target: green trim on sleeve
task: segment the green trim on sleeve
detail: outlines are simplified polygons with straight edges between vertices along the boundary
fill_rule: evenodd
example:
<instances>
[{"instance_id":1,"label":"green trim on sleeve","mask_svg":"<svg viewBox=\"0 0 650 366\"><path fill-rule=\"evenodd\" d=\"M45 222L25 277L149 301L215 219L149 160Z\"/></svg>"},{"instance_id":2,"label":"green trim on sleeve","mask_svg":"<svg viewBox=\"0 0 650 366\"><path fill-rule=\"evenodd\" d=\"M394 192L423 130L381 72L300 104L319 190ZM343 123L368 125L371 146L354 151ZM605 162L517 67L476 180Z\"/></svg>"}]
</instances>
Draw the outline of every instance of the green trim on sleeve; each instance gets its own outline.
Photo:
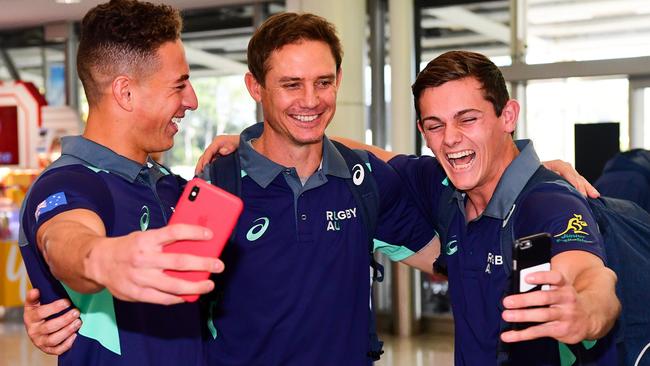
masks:
<instances>
[{"instance_id":1,"label":"green trim on sleeve","mask_svg":"<svg viewBox=\"0 0 650 366\"><path fill-rule=\"evenodd\" d=\"M116 354L121 355L121 350L118 326L117 328L113 297L107 289L93 294L81 294L71 289L64 284L63 286L69 295L72 302L79 310L82 323L79 334L91 339L98 341L103 347Z\"/></svg>"},{"instance_id":2,"label":"green trim on sleeve","mask_svg":"<svg viewBox=\"0 0 650 366\"><path fill-rule=\"evenodd\" d=\"M405 259L416 253L406 247L394 245L387 243L377 239L373 239L374 247L374 252L379 251L389 257L390 260L395 261L400 261Z\"/></svg>"}]
</instances>

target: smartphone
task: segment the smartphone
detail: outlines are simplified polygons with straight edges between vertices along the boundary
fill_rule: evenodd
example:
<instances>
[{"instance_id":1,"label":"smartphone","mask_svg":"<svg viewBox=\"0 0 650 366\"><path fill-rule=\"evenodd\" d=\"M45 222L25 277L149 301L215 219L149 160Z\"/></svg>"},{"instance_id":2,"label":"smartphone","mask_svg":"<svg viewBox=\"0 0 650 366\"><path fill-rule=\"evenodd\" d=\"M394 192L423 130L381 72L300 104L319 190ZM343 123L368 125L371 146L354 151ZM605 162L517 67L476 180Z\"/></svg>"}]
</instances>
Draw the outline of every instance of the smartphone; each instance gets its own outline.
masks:
<instances>
[{"instance_id":1,"label":"smartphone","mask_svg":"<svg viewBox=\"0 0 650 366\"><path fill-rule=\"evenodd\" d=\"M229 193L197 177L188 182L180 198L170 219L168 224L177 224L181 223L202 226L210 229L214 235L210 241L197 241L187 240L175 242L164 247L162 252L169 253L182 253L200 256L218 258L231 235L243 208L243 204L240 198ZM198 281L208 279L211 273L200 271L186 271L164 270L167 274L179 278L192 281ZM180 295L188 302L196 301L200 295Z\"/></svg>"},{"instance_id":2,"label":"smartphone","mask_svg":"<svg viewBox=\"0 0 650 366\"><path fill-rule=\"evenodd\" d=\"M549 285L533 285L526 282L525 279L528 274L541 271L549 271L551 268L550 262L551 256L551 237L549 233L540 233L520 238L515 241L513 251L512 294L518 294L541 290L545 290L549 289ZM524 329L537 323L513 323L513 327L518 330Z\"/></svg>"}]
</instances>

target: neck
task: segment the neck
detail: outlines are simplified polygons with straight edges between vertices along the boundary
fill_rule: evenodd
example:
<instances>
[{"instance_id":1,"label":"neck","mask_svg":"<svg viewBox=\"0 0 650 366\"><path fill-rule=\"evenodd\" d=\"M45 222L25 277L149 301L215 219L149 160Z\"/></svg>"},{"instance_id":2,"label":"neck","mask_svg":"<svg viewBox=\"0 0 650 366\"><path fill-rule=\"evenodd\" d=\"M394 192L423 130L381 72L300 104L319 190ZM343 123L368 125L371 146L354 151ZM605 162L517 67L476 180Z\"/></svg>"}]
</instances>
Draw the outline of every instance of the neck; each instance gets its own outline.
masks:
<instances>
[{"instance_id":1,"label":"neck","mask_svg":"<svg viewBox=\"0 0 650 366\"><path fill-rule=\"evenodd\" d=\"M128 125L126 121L122 121L118 118L114 116L90 111L83 137L96 143L104 146L110 149L116 153L127 158L142 164L146 162L148 153L138 148L129 142L128 134L123 131L120 126Z\"/></svg>"},{"instance_id":2,"label":"neck","mask_svg":"<svg viewBox=\"0 0 650 366\"><path fill-rule=\"evenodd\" d=\"M497 186L508 166L512 163L519 153L519 151L513 141L503 152L503 154L500 154L503 158L496 162L497 166L492 176L487 179L485 183L478 185L474 188L465 192L468 198L465 207L467 221L471 221L478 217L484 212L493 196Z\"/></svg>"},{"instance_id":3,"label":"neck","mask_svg":"<svg viewBox=\"0 0 650 366\"><path fill-rule=\"evenodd\" d=\"M265 128L261 136L252 143L253 147L256 151L277 164L287 167L295 167L300 178L307 178L313 174L318 168L322 159L322 155L323 141L311 144L304 144L288 143L277 138L270 128Z\"/></svg>"}]
</instances>

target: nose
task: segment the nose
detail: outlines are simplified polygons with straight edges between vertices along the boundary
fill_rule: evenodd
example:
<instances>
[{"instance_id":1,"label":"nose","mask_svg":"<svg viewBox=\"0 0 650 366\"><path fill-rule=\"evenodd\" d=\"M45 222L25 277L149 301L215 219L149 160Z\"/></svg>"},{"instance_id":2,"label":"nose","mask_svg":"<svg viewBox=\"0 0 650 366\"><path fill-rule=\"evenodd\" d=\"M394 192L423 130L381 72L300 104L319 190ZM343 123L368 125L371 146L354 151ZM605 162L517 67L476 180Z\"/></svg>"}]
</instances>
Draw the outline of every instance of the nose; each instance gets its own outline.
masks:
<instances>
[{"instance_id":1,"label":"nose","mask_svg":"<svg viewBox=\"0 0 650 366\"><path fill-rule=\"evenodd\" d=\"M198 100L192 85L188 80L187 82L187 86L184 90L183 101L183 105L186 109L193 110L197 109L198 107Z\"/></svg>"},{"instance_id":2,"label":"nose","mask_svg":"<svg viewBox=\"0 0 650 366\"><path fill-rule=\"evenodd\" d=\"M446 146L453 146L461 142L462 138L462 135L459 129L455 125L454 123L449 123L445 125L443 141Z\"/></svg>"},{"instance_id":3,"label":"nose","mask_svg":"<svg viewBox=\"0 0 650 366\"><path fill-rule=\"evenodd\" d=\"M303 90L303 95L301 99L301 107L306 108L312 108L316 107L319 103L319 96L318 92L315 87L311 85L307 85Z\"/></svg>"}]
</instances>

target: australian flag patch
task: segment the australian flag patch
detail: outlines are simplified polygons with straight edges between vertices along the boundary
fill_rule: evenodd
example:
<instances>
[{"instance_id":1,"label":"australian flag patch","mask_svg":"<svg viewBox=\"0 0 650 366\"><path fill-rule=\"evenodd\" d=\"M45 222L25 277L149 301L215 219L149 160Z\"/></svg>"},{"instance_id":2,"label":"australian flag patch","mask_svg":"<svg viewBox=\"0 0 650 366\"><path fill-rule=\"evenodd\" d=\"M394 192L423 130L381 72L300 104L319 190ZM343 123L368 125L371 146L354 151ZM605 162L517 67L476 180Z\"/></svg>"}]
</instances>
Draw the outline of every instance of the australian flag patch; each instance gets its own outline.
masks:
<instances>
[{"instance_id":1,"label":"australian flag patch","mask_svg":"<svg viewBox=\"0 0 650 366\"><path fill-rule=\"evenodd\" d=\"M36 206L35 217L36 221L38 221L40 216L44 213L48 212L60 206L68 204L67 203L66 197L64 192L60 192L53 194L48 197Z\"/></svg>"}]
</instances>

